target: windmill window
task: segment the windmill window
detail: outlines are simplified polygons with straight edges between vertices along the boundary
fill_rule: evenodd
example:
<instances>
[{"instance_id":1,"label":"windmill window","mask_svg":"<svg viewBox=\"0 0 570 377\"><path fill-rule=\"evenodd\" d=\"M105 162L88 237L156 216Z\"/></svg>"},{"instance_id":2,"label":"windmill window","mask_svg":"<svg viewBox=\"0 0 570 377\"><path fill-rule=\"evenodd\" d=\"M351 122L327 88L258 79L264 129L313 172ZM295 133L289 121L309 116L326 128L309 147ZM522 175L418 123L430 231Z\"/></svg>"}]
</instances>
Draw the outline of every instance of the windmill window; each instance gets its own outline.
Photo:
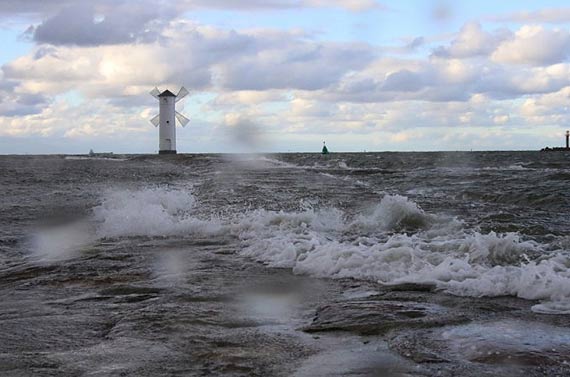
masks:
<instances>
[{"instance_id":1,"label":"windmill window","mask_svg":"<svg viewBox=\"0 0 570 377\"><path fill-rule=\"evenodd\" d=\"M168 124L169 122L167 119L166 123Z\"/></svg>"}]
</instances>

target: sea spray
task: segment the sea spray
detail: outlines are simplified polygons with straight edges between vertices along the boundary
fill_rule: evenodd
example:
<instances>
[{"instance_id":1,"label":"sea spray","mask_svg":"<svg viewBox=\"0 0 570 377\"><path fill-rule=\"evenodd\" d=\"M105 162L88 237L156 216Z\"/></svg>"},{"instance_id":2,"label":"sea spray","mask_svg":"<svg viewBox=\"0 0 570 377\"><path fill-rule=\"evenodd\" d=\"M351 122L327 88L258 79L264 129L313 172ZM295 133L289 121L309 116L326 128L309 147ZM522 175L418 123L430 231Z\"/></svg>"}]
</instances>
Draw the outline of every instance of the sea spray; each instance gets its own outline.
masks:
<instances>
[{"instance_id":1,"label":"sea spray","mask_svg":"<svg viewBox=\"0 0 570 377\"><path fill-rule=\"evenodd\" d=\"M99 205L93 209L94 234L84 236L80 241L75 236L68 244L56 247L66 255L96 238L147 237L188 237L221 234L231 234L241 242L241 255L252 258L273 267L291 268L294 273L329 278L351 278L375 281L385 284L417 283L434 284L440 290L459 296L494 296L509 295L543 302L533 307L539 313L567 313L570 307L570 261L566 255L557 252L548 257L546 245L523 239L519 233L482 233L464 226L462 222L454 218L426 213L417 204L405 197L397 195L385 195L379 203L366 213L349 214L335 207L316 209L309 205L296 212L256 210L223 218L199 218L196 213L197 200L189 189L156 187L137 190L111 190L104 194Z\"/></svg>"},{"instance_id":2,"label":"sea spray","mask_svg":"<svg viewBox=\"0 0 570 377\"><path fill-rule=\"evenodd\" d=\"M425 213L417 204L403 196L397 195L385 195L382 199L380 203L376 206L371 214L362 215L358 215L351 225L358 228L362 231L366 231L378 229L384 231L408 229L414 230L426 227L436 218Z\"/></svg>"},{"instance_id":3,"label":"sea spray","mask_svg":"<svg viewBox=\"0 0 570 377\"><path fill-rule=\"evenodd\" d=\"M133 236L161 236L184 235L196 233L205 234L215 234L221 230L221 224L215 219L201 220L191 214L195 203L195 198L189 189L173 189L156 187L137 190L110 190L103 196L101 204L93 209L94 218L98 223L97 234L99 238Z\"/></svg>"},{"instance_id":4,"label":"sea spray","mask_svg":"<svg viewBox=\"0 0 570 377\"><path fill-rule=\"evenodd\" d=\"M250 257L274 267L290 267L295 273L330 278L350 278L374 280L384 284L418 283L435 284L437 288L451 294L463 296L493 296L510 295L531 300L546 300L535 310L545 312L554 312L570 301L570 270L567 261L560 255L538 261L528 260L529 256L545 255L545 246L533 241L523 240L518 233L499 234L492 232L485 234L461 226L461 222L449 217L427 214L406 197L386 195L369 215L359 214L350 219L338 209L312 210L288 213L259 210L244 216L232 226L232 230L242 241L242 255ZM394 232L403 229L413 232L409 233Z\"/></svg>"}]
</instances>

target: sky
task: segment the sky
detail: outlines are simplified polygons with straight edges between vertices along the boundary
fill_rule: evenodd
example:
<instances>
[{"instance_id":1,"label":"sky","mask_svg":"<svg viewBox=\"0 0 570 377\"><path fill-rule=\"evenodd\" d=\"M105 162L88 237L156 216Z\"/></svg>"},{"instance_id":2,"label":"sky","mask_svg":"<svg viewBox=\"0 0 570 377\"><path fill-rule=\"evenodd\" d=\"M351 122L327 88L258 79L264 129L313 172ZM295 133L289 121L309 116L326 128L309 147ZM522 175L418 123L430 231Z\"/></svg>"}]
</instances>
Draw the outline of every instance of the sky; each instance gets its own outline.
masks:
<instances>
[{"instance_id":1,"label":"sky","mask_svg":"<svg viewBox=\"0 0 570 377\"><path fill-rule=\"evenodd\" d=\"M178 153L319 151L325 140L330 151L536 150L546 146L563 146L565 131L570 128L570 6L566 0L517 1L371 0L1 0L0 9L0 154L25 154L109 152L120 153L155 153L158 149L158 130L148 121L158 113L158 102L148 93L155 87L177 92L182 85L191 93L177 104L177 110L191 120L187 127L177 127Z\"/></svg>"}]
</instances>

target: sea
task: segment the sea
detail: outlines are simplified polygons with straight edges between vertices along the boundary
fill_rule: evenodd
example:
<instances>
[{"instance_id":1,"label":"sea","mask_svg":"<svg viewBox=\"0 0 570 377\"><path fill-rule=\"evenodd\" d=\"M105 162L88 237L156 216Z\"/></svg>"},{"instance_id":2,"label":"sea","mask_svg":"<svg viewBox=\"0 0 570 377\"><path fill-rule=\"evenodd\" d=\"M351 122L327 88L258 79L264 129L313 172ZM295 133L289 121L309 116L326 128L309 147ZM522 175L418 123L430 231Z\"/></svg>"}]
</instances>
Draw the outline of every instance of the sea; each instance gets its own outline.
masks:
<instances>
[{"instance_id":1,"label":"sea","mask_svg":"<svg viewBox=\"0 0 570 377\"><path fill-rule=\"evenodd\" d=\"M345 153L230 154L0 156L0 376L570 376L570 152L515 152Z\"/></svg>"}]
</instances>

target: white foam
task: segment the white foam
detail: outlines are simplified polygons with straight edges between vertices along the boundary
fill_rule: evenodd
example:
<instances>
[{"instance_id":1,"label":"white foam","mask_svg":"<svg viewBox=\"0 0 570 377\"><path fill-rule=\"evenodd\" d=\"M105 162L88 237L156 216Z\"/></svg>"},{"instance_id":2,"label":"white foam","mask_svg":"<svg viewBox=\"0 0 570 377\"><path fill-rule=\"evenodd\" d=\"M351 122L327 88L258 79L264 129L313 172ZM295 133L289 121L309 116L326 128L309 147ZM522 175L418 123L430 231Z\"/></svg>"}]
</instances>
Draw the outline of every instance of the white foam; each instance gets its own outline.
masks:
<instances>
[{"instance_id":1,"label":"white foam","mask_svg":"<svg viewBox=\"0 0 570 377\"><path fill-rule=\"evenodd\" d=\"M417 206L417 204L409 200L405 197L397 195L385 195L378 206L376 206L371 214L360 215L350 224L354 227L358 227L368 231L377 229L382 230L396 230L403 227L419 228L424 227L432 222L435 218L427 214Z\"/></svg>"},{"instance_id":2,"label":"white foam","mask_svg":"<svg viewBox=\"0 0 570 377\"><path fill-rule=\"evenodd\" d=\"M512 164L505 167L484 167L480 169L483 170L498 170L502 171L509 170L517 171L528 170L533 170L523 166L520 164Z\"/></svg>"},{"instance_id":3,"label":"white foam","mask_svg":"<svg viewBox=\"0 0 570 377\"><path fill-rule=\"evenodd\" d=\"M213 220L201 220L191 214L196 199L189 190L153 188L138 190L125 190L109 191L104 196L101 204L93 209L94 216L98 224L97 234L99 238L130 236L159 236L186 235L198 233L205 234L214 234L220 231L221 227L220 222Z\"/></svg>"},{"instance_id":4,"label":"white foam","mask_svg":"<svg viewBox=\"0 0 570 377\"><path fill-rule=\"evenodd\" d=\"M217 234L223 229L221 222L216 219L202 220L193 215L195 199L190 190L184 189L171 189L158 187L138 190L109 190L103 196L100 204L94 208L92 218L77 222L38 231L32 236L31 243L33 256L41 261L55 261L67 259L78 256L82 250L100 239L135 236L187 236L198 235L205 236Z\"/></svg>"},{"instance_id":5,"label":"white foam","mask_svg":"<svg viewBox=\"0 0 570 377\"><path fill-rule=\"evenodd\" d=\"M416 283L435 284L437 288L451 294L465 296L496 296L507 295L543 301L532 309L541 313L570 313L570 259L564 243L555 245L559 251L547 253L547 247L536 242L525 240L517 233L498 234L493 232L485 234L469 228L456 219L427 213L405 196L387 195L367 212L350 215L336 208L315 209L305 203L303 210L295 212L277 212L260 209L239 216L223 219L203 219L196 215L196 199L188 189L149 188L140 190L113 190L104 194L101 204L93 209L94 229L91 233L69 229L54 237L38 236L39 254L48 259L65 257L97 239L135 236L180 236L232 234L242 242L241 254L263 262L270 266L291 268L294 273L331 278L350 278L371 280L385 284Z\"/></svg>"},{"instance_id":6,"label":"white foam","mask_svg":"<svg viewBox=\"0 0 570 377\"><path fill-rule=\"evenodd\" d=\"M259 160L265 162L269 164L273 167L289 168L296 169L302 169L306 168L305 166L301 166L283 161L264 156L259 157Z\"/></svg>"},{"instance_id":7,"label":"white foam","mask_svg":"<svg viewBox=\"0 0 570 377\"><path fill-rule=\"evenodd\" d=\"M524 240L516 233L497 234L492 232L484 234L465 228L459 221L426 213L413 202L404 197L387 195L369 214L361 214L350 219L338 209L312 210L291 213L273 212L259 210L237 221L233 226L233 232L241 238L243 243L242 254L276 267L290 267L295 273L332 278L351 278L373 280L386 284L415 283L435 284L438 288L452 294L466 296L495 296L508 295L535 300L544 300L543 304L535 306L533 310L543 312L566 312L570 306L570 259L561 253L548 257L539 243ZM527 255L545 254L541 260L529 261ZM411 234L401 233L403 229Z\"/></svg>"},{"instance_id":8,"label":"white foam","mask_svg":"<svg viewBox=\"0 0 570 377\"><path fill-rule=\"evenodd\" d=\"M570 314L570 301L566 300L561 300L559 301L550 301L544 302L540 304L535 305L532 307L532 311L542 314Z\"/></svg>"}]
</instances>

